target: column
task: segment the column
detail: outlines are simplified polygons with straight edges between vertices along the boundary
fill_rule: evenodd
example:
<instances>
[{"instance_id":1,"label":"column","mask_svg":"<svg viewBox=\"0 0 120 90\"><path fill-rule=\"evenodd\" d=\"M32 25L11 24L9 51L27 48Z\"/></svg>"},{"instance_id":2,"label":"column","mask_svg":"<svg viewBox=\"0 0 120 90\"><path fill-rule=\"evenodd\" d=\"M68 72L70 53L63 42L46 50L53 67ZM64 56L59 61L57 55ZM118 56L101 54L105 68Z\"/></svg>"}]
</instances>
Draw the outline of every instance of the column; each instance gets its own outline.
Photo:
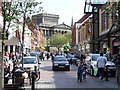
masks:
<instances>
[{"instance_id":1,"label":"column","mask_svg":"<svg viewBox=\"0 0 120 90\"><path fill-rule=\"evenodd\" d=\"M44 34L45 36L43 37L46 37L46 30L44 30Z\"/></svg>"},{"instance_id":2,"label":"column","mask_svg":"<svg viewBox=\"0 0 120 90\"><path fill-rule=\"evenodd\" d=\"M15 46L13 46L13 52L15 52Z\"/></svg>"},{"instance_id":3,"label":"column","mask_svg":"<svg viewBox=\"0 0 120 90\"><path fill-rule=\"evenodd\" d=\"M8 44L8 52L10 55L10 46Z\"/></svg>"}]
</instances>

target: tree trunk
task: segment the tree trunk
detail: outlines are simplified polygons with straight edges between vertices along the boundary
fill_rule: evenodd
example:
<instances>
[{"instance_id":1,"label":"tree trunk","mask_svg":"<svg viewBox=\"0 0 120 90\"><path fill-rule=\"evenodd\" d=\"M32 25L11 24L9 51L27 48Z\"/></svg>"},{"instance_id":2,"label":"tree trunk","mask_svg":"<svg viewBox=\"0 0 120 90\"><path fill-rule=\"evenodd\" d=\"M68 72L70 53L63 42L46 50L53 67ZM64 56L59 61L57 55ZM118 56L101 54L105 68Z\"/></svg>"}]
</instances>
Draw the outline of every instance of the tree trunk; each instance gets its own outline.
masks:
<instances>
[{"instance_id":1,"label":"tree trunk","mask_svg":"<svg viewBox=\"0 0 120 90\"><path fill-rule=\"evenodd\" d=\"M3 24L2 37L2 49L1 58L2 56L1 64L1 68L0 66L1 70L1 78L0 76L1 80L0 79L1 83L0 84L1 84L0 88L3 88L4 86L4 56L5 52L4 47L5 46L4 39L5 27L6 26L5 19L3 20Z\"/></svg>"},{"instance_id":2,"label":"tree trunk","mask_svg":"<svg viewBox=\"0 0 120 90\"><path fill-rule=\"evenodd\" d=\"M22 56L22 67L23 69L24 59L23 61L24 53L24 38L25 26L25 20L26 18L24 13L23 20L23 25L22 38L22 46L21 44L22 48L21 46Z\"/></svg>"}]
</instances>

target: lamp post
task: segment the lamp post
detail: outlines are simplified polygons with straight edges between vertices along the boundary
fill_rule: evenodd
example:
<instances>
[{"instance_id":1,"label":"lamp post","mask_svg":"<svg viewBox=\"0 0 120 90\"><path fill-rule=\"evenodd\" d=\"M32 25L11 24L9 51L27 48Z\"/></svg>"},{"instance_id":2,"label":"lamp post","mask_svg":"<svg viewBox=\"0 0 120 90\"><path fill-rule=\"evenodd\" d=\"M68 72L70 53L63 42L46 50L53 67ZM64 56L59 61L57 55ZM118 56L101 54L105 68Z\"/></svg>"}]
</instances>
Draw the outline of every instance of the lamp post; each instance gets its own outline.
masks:
<instances>
[{"instance_id":1,"label":"lamp post","mask_svg":"<svg viewBox=\"0 0 120 90\"><path fill-rule=\"evenodd\" d=\"M79 28L81 24L80 23L76 23L76 41L75 39L76 43L75 48L75 53L77 54L79 50L78 41L79 38L77 37L79 36L78 33Z\"/></svg>"}]
</instances>

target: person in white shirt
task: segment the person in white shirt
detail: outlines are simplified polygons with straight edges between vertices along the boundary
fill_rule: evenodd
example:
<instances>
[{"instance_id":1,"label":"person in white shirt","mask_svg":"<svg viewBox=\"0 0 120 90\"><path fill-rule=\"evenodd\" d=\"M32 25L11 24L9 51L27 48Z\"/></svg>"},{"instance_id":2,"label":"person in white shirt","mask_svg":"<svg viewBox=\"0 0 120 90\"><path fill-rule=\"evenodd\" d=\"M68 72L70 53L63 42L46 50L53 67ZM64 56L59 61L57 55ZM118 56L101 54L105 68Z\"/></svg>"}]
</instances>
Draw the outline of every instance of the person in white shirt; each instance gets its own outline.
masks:
<instances>
[{"instance_id":1,"label":"person in white shirt","mask_svg":"<svg viewBox=\"0 0 120 90\"><path fill-rule=\"evenodd\" d=\"M103 79L104 73L105 65L107 61L107 59L104 55L103 57L103 53L100 53L100 57L98 57L97 62L98 71L101 81Z\"/></svg>"}]
</instances>

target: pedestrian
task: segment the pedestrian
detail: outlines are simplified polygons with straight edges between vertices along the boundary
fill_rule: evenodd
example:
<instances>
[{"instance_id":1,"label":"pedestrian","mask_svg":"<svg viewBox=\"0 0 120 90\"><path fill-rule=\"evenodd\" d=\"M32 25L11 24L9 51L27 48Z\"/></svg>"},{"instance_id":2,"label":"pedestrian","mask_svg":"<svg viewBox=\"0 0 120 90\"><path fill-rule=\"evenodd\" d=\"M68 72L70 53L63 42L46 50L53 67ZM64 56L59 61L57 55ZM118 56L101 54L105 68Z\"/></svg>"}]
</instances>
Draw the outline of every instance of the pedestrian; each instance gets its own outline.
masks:
<instances>
[{"instance_id":1,"label":"pedestrian","mask_svg":"<svg viewBox=\"0 0 120 90\"><path fill-rule=\"evenodd\" d=\"M113 62L115 63L116 69L116 80L118 84L118 85L120 89L120 78L119 80L120 76L120 46L118 49L118 53L113 56Z\"/></svg>"},{"instance_id":2,"label":"pedestrian","mask_svg":"<svg viewBox=\"0 0 120 90\"><path fill-rule=\"evenodd\" d=\"M107 59L104 55L103 57L103 53L100 53L100 55L97 60L97 65L98 69L99 79L101 79L102 80L104 76L105 63L106 64L107 63Z\"/></svg>"},{"instance_id":3,"label":"pedestrian","mask_svg":"<svg viewBox=\"0 0 120 90\"><path fill-rule=\"evenodd\" d=\"M86 72L87 66L85 58L83 61L83 79L86 79Z\"/></svg>"},{"instance_id":4,"label":"pedestrian","mask_svg":"<svg viewBox=\"0 0 120 90\"><path fill-rule=\"evenodd\" d=\"M15 60L15 53L13 51L10 55L10 60L11 58L12 62Z\"/></svg>"},{"instance_id":5,"label":"pedestrian","mask_svg":"<svg viewBox=\"0 0 120 90\"><path fill-rule=\"evenodd\" d=\"M9 53L7 52L5 54L6 60L8 63L9 59Z\"/></svg>"},{"instance_id":6,"label":"pedestrian","mask_svg":"<svg viewBox=\"0 0 120 90\"><path fill-rule=\"evenodd\" d=\"M42 56L43 60L44 61L46 57L46 53L44 52L42 52Z\"/></svg>"},{"instance_id":7,"label":"pedestrian","mask_svg":"<svg viewBox=\"0 0 120 90\"><path fill-rule=\"evenodd\" d=\"M52 61L54 58L54 56L52 52L50 53L51 59Z\"/></svg>"},{"instance_id":8,"label":"pedestrian","mask_svg":"<svg viewBox=\"0 0 120 90\"><path fill-rule=\"evenodd\" d=\"M77 77L78 82L80 79L80 82L82 82L82 78L83 68L83 60L80 60L80 63L78 64Z\"/></svg>"},{"instance_id":9,"label":"pedestrian","mask_svg":"<svg viewBox=\"0 0 120 90\"><path fill-rule=\"evenodd\" d=\"M47 52L47 60L49 60L49 52Z\"/></svg>"}]
</instances>

